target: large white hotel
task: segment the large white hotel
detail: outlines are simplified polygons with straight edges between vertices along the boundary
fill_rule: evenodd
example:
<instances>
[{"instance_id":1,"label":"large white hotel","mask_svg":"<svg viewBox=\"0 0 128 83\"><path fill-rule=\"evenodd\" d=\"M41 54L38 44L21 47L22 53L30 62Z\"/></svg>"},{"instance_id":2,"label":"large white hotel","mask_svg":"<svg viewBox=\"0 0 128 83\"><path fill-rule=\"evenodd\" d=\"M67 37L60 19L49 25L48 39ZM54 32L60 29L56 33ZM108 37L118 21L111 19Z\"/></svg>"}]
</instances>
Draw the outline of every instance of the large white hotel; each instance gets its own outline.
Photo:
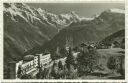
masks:
<instances>
[{"instance_id":1,"label":"large white hotel","mask_svg":"<svg viewBox=\"0 0 128 83\"><path fill-rule=\"evenodd\" d=\"M14 62L10 63L10 75L11 79L18 79L17 72L19 68L19 66L20 66L22 70L22 74L30 74L34 76L39 72L39 67L38 69L39 66L43 68L48 64L51 62L51 54L45 54L45 56L42 52L42 54L37 54L33 57L35 58L29 61L26 61L22 60L18 62Z\"/></svg>"}]
</instances>

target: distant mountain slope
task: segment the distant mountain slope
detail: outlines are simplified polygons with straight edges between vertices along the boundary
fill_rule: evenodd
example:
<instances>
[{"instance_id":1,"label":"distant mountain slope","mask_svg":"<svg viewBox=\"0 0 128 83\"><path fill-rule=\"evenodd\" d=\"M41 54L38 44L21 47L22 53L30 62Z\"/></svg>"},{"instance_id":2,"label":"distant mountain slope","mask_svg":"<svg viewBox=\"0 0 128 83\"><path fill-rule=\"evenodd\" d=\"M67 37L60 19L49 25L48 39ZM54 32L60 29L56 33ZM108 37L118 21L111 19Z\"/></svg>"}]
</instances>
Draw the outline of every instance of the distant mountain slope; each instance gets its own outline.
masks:
<instances>
[{"instance_id":1,"label":"distant mountain slope","mask_svg":"<svg viewBox=\"0 0 128 83\"><path fill-rule=\"evenodd\" d=\"M120 45L120 46L124 44L125 44L125 39L124 41L125 37L125 30L124 29L119 31L118 31L108 36L98 43L100 44L98 45L102 44L106 45L106 46L111 44L115 42L115 41L119 43Z\"/></svg>"}]
</instances>

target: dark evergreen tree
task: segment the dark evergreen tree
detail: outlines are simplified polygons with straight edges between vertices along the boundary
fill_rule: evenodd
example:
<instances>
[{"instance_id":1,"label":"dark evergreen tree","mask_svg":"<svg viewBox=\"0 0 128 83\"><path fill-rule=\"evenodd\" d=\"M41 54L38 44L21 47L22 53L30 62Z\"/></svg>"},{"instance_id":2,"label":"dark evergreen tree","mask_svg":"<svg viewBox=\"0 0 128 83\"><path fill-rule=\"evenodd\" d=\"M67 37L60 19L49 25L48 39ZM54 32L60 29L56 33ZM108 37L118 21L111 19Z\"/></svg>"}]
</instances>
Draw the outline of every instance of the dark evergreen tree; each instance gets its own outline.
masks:
<instances>
[{"instance_id":1,"label":"dark evergreen tree","mask_svg":"<svg viewBox=\"0 0 128 83\"><path fill-rule=\"evenodd\" d=\"M19 65L17 73L17 77L20 78L22 75L21 65L20 67Z\"/></svg>"},{"instance_id":2,"label":"dark evergreen tree","mask_svg":"<svg viewBox=\"0 0 128 83\"><path fill-rule=\"evenodd\" d=\"M62 71L63 67L62 62L60 60L58 63L59 70L60 68Z\"/></svg>"},{"instance_id":3,"label":"dark evergreen tree","mask_svg":"<svg viewBox=\"0 0 128 83\"><path fill-rule=\"evenodd\" d=\"M57 68L57 64L54 62L52 67L51 76L56 79L60 78L59 77L58 72L56 68Z\"/></svg>"},{"instance_id":4,"label":"dark evergreen tree","mask_svg":"<svg viewBox=\"0 0 128 83\"><path fill-rule=\"evenodd\" d=\"M108 68L112 70L116 69L116 58L112 56L108 59L107 66Z\"/></svg>"},{"instance_id":5,"label":"dark evergreen tree","mask_svg":"<svg viewBox=\"0 0 128 83\"><path fill-rule=\"evenodd\" d=\"M125 59L124 61L125 57L123 56L121 56L121 60L119 72L122 76L125 76Z\"/></svg>"},{"instance_id":6,"label":"dark evergreen tree","mask_svg":"<svg viewBox=\"0 0 128 83\"><path fill-rule=\"evenodd\" d=\"M121 42L121 48L124 49L125 49L125 38L123 38Z\"/></svg>"},{"instance_id":7,"label":"dark evergreen tree","mask_svg":"<svg viewBox=\"0 0 128 83\"><path fill-rule=\"evenodd\" d=\"M57 76L56 75L56 73L54 69L55 68L52 68L51 75L53 77Z\"/></svg>"},{"instance_id":8,"label":"dark evergreen tree","mask_svg":"<svg viewBox=\"0 0 128 83\"><path fill-rule=\"evenodd\" d=\"M70 65L74 65L74 58L72 54L71 48L69 48L69 51L67 55L66 64L68 71L70 69Z\"/></svg>"}]
</instances>

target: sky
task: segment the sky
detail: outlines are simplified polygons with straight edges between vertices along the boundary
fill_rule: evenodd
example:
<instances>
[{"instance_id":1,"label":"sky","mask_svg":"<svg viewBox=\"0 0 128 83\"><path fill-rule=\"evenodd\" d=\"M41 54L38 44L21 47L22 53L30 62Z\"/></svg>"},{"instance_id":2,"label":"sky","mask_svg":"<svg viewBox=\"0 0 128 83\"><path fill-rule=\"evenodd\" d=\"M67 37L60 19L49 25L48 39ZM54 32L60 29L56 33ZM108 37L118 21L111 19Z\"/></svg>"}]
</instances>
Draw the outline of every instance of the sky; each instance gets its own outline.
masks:
<instances>
[{"instance_id":1,"label":"sky","mask_svg":"<svg viewBox=\"0 0 128 83\"><path fill-rule=\"evenodd\" d=\"M49 12L56 14L69 13L72 11L74 11L81 17L92 17L97 14L99 14L104 11L108 9L116 8L120 9L124 9L125 7L124 3L26 3L30 6L36 8L40 8L44 9Z\"/></svg>"}]
</instances>

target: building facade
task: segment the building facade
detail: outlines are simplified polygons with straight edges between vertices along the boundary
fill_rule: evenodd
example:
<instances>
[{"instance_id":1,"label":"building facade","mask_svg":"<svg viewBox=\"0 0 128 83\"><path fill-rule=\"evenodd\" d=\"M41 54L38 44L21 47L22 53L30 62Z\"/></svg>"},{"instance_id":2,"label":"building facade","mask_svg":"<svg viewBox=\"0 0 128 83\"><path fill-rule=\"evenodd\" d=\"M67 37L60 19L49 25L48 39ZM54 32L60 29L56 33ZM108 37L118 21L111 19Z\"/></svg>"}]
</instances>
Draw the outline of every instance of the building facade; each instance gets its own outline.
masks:
<instances>
[{"instance_id":1,"label":"building facade","mask_svg":"<svg viewBox=\"0 0 128 83\"><path fill-rule=\"evenodd\" d=\"M39 67L38 69L39 65L41 67L45 67L46 64L50 64L48 63L52 61L51 58L51 54L45 54L47 55L40 54L36 54L38 55L34 56L34 59L30 61L24 61L22 60L18 62L12 63L10 63L10 77L13 79L19 79L20 77L20 75L25 75L26 74L34 76L35 75L39 72ZM18 72L21 71L20 73Z\"/></svg>"}]
</instances>

